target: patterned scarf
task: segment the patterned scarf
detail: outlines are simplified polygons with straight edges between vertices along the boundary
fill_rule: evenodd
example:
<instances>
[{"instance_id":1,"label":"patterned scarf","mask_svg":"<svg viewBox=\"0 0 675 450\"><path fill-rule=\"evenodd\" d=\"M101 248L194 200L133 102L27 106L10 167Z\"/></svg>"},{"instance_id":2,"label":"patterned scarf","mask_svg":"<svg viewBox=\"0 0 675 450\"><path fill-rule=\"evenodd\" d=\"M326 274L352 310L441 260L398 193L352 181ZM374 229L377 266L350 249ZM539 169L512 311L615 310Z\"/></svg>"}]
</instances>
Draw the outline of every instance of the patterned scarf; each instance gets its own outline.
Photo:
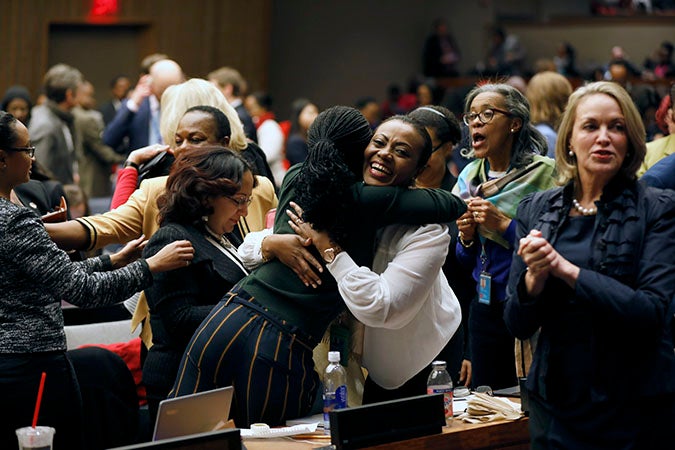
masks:
<instances>
[{"instance_id":1,"label":"patterned scarf","mask_svg":"<svg viewBox=\"0 0 675 450\"><path fill-rule=\"evenodd\" d=\"M477 159L468 164L460 174L454 187L452 193L466 200L478 196L486 199L496 206L499 210L510 218L515 218L518 205L525 196L531 193L546 190L554 186L554 176L555 160L544 156L534 155L532 164L520 169L510 169L503 178L487 181L487 159ZM498 233L479 226L478 230L479 234L501 245L506 248L510 248L510 244Z\"/></svg>"}]
</instances>

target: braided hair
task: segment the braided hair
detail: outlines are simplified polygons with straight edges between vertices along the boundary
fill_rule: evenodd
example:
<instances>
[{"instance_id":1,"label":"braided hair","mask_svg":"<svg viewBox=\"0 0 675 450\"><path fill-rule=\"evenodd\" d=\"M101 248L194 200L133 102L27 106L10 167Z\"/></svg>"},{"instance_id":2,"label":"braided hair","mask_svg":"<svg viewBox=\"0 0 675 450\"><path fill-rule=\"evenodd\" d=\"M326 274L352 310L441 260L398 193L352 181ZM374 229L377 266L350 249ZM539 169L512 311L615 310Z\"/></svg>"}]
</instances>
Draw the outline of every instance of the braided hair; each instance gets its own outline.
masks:
<instances>
[{"instance_id":1,"label":"braided hair","mask_svg":"<svg viewBox=\"0 0 675 450\"><path fill-rule=\"evenodd\" d=\"M353 201L350 189L351 185L362 178L364 150L373 136L368 122L358 110L345 106L334 106L319 114L308 130L308 156L300 169L295 187L295 200L304 210L304 219L312 224L318 230L326 230L335 242L342 243L346 236L344 224L342 219L344 211L352 205Z\"/></svg>"}]
</instances>

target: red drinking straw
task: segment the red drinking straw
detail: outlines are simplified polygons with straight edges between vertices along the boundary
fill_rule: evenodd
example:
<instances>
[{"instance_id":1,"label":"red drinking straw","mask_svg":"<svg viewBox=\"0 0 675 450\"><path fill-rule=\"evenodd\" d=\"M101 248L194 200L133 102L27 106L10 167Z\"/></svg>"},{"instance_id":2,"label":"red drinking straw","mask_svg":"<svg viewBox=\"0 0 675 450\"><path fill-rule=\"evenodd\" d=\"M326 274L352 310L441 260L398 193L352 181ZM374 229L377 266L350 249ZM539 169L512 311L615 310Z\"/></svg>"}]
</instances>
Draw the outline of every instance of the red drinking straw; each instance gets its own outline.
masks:
<instances>
[{"instance_id":1,"label":"red drinking straw","mask_svg":"<svg viewBox=\"0 0 675 450\"><path fill-rule=\"evenodd\" d=\"M42 397L43 393L46 376L46 372L42 372L38 393L35 407L33 419L32 424L32 428L36 427Z\"/></svg>"}]
</instances>

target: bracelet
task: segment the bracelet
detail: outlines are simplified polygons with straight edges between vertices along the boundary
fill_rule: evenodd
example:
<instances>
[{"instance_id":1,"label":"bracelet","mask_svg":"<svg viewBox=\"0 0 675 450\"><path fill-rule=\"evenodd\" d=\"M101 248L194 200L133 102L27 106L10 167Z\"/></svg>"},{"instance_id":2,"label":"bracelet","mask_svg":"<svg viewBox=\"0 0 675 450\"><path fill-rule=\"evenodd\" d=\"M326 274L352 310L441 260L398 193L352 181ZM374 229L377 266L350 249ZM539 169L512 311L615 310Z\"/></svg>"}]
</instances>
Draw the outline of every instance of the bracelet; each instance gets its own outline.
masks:
<instances>
[{"instance_id":1,"label":"bracelet","mask_svg":"<svg viewBox=\"0 0 675 450\"><path fill-rule=\"evenodd\" d=\"M471 248L469 247L473 246L474 242L473 240L469 241L468 243L464 241L463 236L463 234L460 230L458 237L460 244L465 248Z\"/></svg>"},{"instance_id":2,"label":"bracelet","mask_svg":"<svg viewBox=\"0 0 675 450\"><path fill-rule=\"evenodd\" d=\"M137 163L127 160L124 164L123 168L131 167L137 170L138 171L140 167Z\"/></svg>"},{"instance_id":3,"label":"bracelet","mask_svg":"<svg viewBox=\"0 0 675 450\"><path fill-rule=\"evenodd\" d=\"M260 244L260 256L261 254L262 262L264 263L268 262L271 258L268 256L266 256L264 251L263 250L263 246L265 241L269 236L270 235L266 235L262 240Z\"/></svg>"}]
</instances>

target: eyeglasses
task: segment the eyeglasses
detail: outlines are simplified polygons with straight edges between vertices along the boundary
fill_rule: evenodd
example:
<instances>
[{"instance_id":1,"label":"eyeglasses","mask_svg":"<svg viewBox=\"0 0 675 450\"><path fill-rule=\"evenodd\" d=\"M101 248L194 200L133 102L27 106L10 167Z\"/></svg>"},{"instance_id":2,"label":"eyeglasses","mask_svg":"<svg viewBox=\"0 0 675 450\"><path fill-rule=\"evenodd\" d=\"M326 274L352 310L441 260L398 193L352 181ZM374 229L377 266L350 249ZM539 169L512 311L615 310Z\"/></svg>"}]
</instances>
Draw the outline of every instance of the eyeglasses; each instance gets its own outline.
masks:
<instances>
[{"instance_id":1,"label":"eyeglasses","mask_svg":"<svg viewBox=\"0 0 675 450\"><path fill-rule=\"evenodd\" d=\"M237 198L229 196L224 196L234 202L237 206L238 208L242 208L247 207L251 204L252 200L252 197Z\"/></svg>"},{"instance_id":2,"label":"eyeglasses","mask_svg":"<svg viewBox=\"0 0 675 450\"><path fill-rule=\"evenodd\" d=\"M447 142L441 142L441 143L437 145L438 146L432 148L431 152L432 154L439 150L440 148L444 146Z\"/></svg>"},{"instance_id":3,"label":"eyeglasses","mask_svg":"<svg viewBox=\"0 0 675 450\"><path fill-rule=\"evenodd\" d=\"M18 152L25 152L28 154L30 158L34 158L36 148L33 146L29 146L27 147L11 147L6 149L6 150Z\"/></svg>"},{"instance_id":4,"label":"eyeglasses","mask_svg":"<svg viewBox=\"0 0 675 450\"><path fill-rule=\"evenodd\" d=\"M478 118L482 124L487 124L491 122L494 117L495 113L500 113L510 117L512 115L510 112L496 108L489 108L477 113L472 112L464 114L463 119L464 123L468 126L478 117Z\"/></svg>"}]
</instances>

